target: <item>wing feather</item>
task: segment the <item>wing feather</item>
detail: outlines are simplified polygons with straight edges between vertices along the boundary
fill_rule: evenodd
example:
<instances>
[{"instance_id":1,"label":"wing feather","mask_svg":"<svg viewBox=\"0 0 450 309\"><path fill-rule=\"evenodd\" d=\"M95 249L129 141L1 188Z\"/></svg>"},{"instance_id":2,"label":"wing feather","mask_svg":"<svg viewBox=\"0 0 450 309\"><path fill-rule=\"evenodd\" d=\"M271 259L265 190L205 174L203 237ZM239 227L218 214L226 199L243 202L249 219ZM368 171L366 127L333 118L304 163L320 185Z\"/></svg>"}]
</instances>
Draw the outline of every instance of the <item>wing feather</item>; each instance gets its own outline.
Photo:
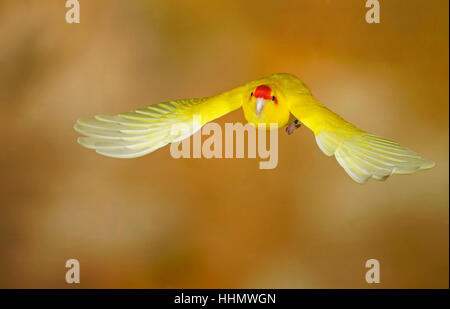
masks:
<instances>
[{"instance_id":1,"label":"wing feather","mask_svg":"<svg viewBox=\"0 0 450 309\"><path fill-rule=\"evenodd\" d=\"M364 183L373 178L377 180L384 181L393 174L410 174L416 171L426 169L432 168L435 164L431 161L423 159L419 154L402 146L396 142L371 134L360 129L349 123L336 114L329 110L308 94L300 94L290 104L291 113L314 132L317 144L322 151L328 156L334 155L338 162L352 179L359 183Z\"/></svg>"},{"instance_id":2,"label":"wing feather","mask_svg":"<svg viewBox=\"0 0 450 309\"><path fill-rule=\"evenodd\" d=\"M75 131L85 136L78 138L78 143L87 148L94 149L97 153L114 158L132 158L142 156L152 152L170 143L179 141L192 135L206 123L224 115L240 107L242 100L238 97L226 93L215 97L192 99L186 99L160 103L120 114L115 116L105 115L98 115L93 118L80 118L74 126Z\"/></svg>"}]
</instances>

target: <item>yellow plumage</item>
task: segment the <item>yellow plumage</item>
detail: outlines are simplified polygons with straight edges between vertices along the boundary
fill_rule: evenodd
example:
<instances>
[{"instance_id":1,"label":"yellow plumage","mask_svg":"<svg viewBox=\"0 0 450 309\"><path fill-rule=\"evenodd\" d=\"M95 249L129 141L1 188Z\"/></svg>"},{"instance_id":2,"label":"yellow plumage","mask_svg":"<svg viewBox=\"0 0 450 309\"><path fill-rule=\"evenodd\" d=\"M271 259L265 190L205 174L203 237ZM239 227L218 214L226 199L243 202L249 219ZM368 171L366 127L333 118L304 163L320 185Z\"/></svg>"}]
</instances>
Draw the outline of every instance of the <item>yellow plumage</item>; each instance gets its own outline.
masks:
<instances>
[{"instance_id":1,"label":"yellow plumage","mask_svg":"<svg viewBox=\"0 0 450 309\"><path fill-rule=\"evenodd\" d=\"M242 107L247 121L255 125L264 123L268 129L271 123L276 123L279 128L287 124L292 114L314 132L318 146L328 156L334 155L339 163L354 181L364 183L370 179L384 180L392 174L408 174L419 170L434 167L434 162L423 159L416 153L401 146L397 143L371 134L359 129L325 107L312 96L310 90L297 78L290 74L274 74L265 78L251 82L216 96L196 99L185 99L162 103L114 116L99 115L92 119L79 119L74 127L76 131L86 136L78 139L80 144L103 155L118 158L131 158L145 155L168 144L188 137L201 128L204 124Z\"/></svg>"}]
</instances>

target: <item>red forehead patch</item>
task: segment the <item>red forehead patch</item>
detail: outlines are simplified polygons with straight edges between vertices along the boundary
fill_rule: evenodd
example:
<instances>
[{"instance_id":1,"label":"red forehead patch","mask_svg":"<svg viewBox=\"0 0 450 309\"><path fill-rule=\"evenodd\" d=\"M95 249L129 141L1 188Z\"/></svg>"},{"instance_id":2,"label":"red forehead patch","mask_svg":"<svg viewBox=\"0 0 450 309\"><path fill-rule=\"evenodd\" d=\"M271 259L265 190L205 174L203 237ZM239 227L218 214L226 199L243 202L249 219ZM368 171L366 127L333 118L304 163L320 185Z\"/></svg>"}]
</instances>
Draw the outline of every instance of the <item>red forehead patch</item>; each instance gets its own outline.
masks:
<instances>
[{"instance_id":1,"label":"red forehead patch","mask_svg":"<svg viewBox=\"0 0 450 309\"><path fill-rule=\"evenodd\" d=\"M271 88L265 85L259 85L255 90L254 94L255 98L259 98L270 99L272 98L271 93Z\"/></svg>"}]
</instances>

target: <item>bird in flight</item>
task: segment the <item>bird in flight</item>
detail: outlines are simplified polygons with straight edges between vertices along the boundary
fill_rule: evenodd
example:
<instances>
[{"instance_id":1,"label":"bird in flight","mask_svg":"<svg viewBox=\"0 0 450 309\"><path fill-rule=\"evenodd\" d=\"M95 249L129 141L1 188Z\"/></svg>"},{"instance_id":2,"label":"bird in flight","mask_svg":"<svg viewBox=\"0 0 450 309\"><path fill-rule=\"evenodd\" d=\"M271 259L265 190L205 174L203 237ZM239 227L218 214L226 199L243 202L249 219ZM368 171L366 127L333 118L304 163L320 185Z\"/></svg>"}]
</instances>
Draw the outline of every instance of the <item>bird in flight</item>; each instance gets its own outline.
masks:
<instances>
[{"instance_id":1,"label":"bird in flight","mask_svg":"<svg viewBox=\"0 0 450 309\"><path fill-rule=\"evenodd\" d=\"M276 128L281 128L287 125L286 131L290 134L300 127L300 123L312 130L319 148L328 156L333 156L353 180L362 184L372 178L383 181L393 174L410 174L418 170L433 168L435 164L431 161L423 159L416 153L392 141L361 130L324 106L313 97L310 90L303 82L293 75L285 73L280 73L256 80L218 95L204 98L183 99L151 105L146 107L114 116L98 115L89 119L79 119L73 128L86 137L78 137L78 143L87 148L94 149L97 153L114 158L133 158L148 154L170 143L177 142L189 137L207 123L242 107L247 121L256 126L263 124L270 130L270 124L277 124ZM182 129L172 129L179 124L183 124ZM291 114L297 119L290 124Z\"/></svg>"}]
</instances>

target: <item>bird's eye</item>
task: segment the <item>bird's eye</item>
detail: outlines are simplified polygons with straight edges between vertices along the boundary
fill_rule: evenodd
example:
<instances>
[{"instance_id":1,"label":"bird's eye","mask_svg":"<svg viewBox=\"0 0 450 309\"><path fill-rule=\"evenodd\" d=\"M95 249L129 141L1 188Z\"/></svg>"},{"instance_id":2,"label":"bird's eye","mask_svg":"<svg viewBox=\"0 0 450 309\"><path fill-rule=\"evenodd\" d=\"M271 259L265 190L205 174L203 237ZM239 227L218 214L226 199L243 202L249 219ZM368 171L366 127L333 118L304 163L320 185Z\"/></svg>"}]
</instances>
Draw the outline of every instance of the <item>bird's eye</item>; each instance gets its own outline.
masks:
<instances>
[{"instance_id":1,"label":"bird's eye","mask_svg":"<svg viewBox=\"0 0 450 309\"><path fill-rule=\"evenodd\" d=\"M272 101L275 101L275 96L272 96Z\"/></svg>"},{"instance_id":2,"label":"bird's eye","mask_svg":"<svg viewBox=\"0 0 450 309\"><path fill-rule=\"evenodd\" d=\"M252 97L253 96L253 92L252 91L250 96Z\"/></svg>"}]
</instances>

